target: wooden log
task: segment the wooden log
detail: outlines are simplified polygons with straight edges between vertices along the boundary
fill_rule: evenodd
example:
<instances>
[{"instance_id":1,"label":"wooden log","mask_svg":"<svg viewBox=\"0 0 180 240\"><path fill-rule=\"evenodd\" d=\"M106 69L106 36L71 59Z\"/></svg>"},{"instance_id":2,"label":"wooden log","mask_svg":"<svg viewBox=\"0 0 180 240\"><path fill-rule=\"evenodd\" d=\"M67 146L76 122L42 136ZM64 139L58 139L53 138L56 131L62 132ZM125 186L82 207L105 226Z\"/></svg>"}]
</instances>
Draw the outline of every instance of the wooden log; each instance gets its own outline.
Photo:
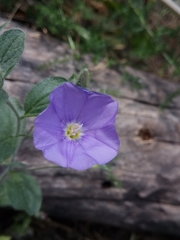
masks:
<instances>
[{"instance_id":1,"label":"wooden log","mask_svg":"<svg viewBox=\"0 0 180 240\"><path fill-rule=\"evenodd\" d=\"M118 157L111 162L111 172L100 169L92 169L81 172L68 169L45 169L33 172L42 187L44 199L42 209L52 216L59 218L69 218L80 219L117 226L123 226L128 228L180 235L180 120L180 97L178 96L171 101L162 112L159 107L169 94L176 92L179 88L179 84L160 79L153 75L135 70L127 66L126 71L136 77L141 84L141 89L133 91L128 81L124 84L122 80L123 71L118 67L114 69L106 68L96 71L92 71L92 89L111 93L120 105L116 125L121 142ZM19 27L26 33L26 43L23 55L19 63L8 77L4 87L7 91L17 97L23 102L25 95L33 84L48 76L62 76L68 78L85 63L91 70L95 69L90 56L82 56L80 61L75 60L67 45L36 31L12 22L9 27ZM17 160L25 163L33 167L52 166L53 164L44 159L41 152L36 150L33 145L32 139L26 139L20 149ZM1 19L0 25L5 21Z\"/></svg>"}]
</instances>

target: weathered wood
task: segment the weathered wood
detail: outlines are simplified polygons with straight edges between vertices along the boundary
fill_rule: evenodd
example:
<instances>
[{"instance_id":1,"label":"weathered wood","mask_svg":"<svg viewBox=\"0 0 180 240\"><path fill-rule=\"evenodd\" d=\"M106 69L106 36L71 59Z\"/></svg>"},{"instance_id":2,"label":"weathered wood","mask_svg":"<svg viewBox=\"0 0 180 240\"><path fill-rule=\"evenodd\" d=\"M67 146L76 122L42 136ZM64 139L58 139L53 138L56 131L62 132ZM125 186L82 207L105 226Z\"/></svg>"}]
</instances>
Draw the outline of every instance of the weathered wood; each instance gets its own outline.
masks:
<instances>
[{"instance_id":1,"label":"weathered wood","mask_svg":"<svg viewBox=\"0 0 180 240\"><path fill-rule=\"evenodd\" d=\"M92 72L93 83L91 87L95 90L99 90L112 93L119 104L119 112L117 118L117 130L121 140L121 146L117 158L111 162L112 172L110 173L100 169L92 169L82 172L66 169L46 169L33 172L42 186L44 198L43 209L52 216L89 220L113 225L173 234L180 235L180 120L180 97L176 97L163 112L158 106L164 101L168 94L175 92L180 86L176 83L172 83L158 78L150 74L138 71L127 66L126 71L140 78L143 89L132 91L128 83L122 84L122 72L121 68L113 69L107 68ZM25 95L32 85L46 77L59 75L68 78L85 63L93 70L94 66L89 56L84 56L79 62L73 59L73 53L69 50L67 45L37 31L20 26L22 30L26 32L26 41L25 50L20 62L7 79L5 86L6 90L23 101ZM34 167L54 165L45 160L40 151L35 150L31 139L27 139L23 142L17 159ZM19 26L15 23L11 23L10 27ZM115 187L119 181L121 186ZM0 24L4 21L0 20Z\"/></svg>"}]
</instances>

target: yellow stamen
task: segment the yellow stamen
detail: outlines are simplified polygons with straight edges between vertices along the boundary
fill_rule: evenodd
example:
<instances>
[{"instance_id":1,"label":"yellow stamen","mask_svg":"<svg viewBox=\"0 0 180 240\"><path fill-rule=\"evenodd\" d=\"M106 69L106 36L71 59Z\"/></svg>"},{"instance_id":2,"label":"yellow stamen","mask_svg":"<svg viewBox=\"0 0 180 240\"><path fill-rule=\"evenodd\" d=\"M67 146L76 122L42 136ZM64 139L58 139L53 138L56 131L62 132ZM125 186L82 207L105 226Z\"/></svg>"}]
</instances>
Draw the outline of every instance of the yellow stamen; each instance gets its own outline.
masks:
<instances>
[{"instance_id":1,"label":"yellow stamen","mask_svg":"<svg viewBox=\"0 0 180 240\"><path fill-rule=\"evenodd\" d=\"M73 123L75 124L70 124L66 127L65 132L65 136L70 139L75 140L81 137L82 135L82 131L81 133L82 128L82 124L80 125L77 123Z\"/></svg>"}]
</instances>

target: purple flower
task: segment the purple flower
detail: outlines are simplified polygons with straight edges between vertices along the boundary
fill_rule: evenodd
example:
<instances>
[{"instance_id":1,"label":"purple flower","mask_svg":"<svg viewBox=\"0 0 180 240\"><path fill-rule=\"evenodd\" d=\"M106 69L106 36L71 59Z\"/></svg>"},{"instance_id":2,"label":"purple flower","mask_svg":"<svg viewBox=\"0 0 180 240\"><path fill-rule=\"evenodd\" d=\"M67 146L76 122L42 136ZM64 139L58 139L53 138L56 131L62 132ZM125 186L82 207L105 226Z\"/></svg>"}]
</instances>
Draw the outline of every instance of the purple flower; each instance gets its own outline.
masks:
<instances>
[{"instance_id":1,"label":"purple flower","mask_svg":"<svg viewBox=\"0 0 180 240\"><path fill-rule=\"evenodd\" d=\"M117 154L119 146L119 139L116 132L114 124L118 106L117 102L107 95L89 91L73 84L69 82L67 82L53 90L50 95L50 105L35 119L34 134L34 144L37 149L42 150L45 158L60 165L60 166L73 168L79 170L84 170L91 167L96 164L105 164L114 158Z\"/></svg>"}]
</instances>

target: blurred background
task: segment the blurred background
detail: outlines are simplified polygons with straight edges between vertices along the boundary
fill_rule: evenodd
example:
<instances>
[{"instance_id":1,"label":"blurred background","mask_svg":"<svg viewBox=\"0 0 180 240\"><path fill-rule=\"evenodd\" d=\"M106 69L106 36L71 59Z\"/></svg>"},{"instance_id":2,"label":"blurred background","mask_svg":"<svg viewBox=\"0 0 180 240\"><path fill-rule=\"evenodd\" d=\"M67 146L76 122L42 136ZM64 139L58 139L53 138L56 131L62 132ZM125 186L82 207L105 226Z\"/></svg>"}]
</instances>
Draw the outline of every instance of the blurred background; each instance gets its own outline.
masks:
<instances>
[{"instance_id":1,"label":"blurred background","mask_svg":"<svg viewBox=\"0 0 180 240\"><path fill-rule=\"evenodd\" d=\"M22 22L28 26L35 28L46 33L48 33L68 43L71 49L75 52L74 56L78 58L80 54L87 53L92 53L94 62L97 63L103 60L107 66L118 65L130 65L136 68L153 73L160 77L176 81L180 81L180 48L179 44L180 34L180 16L169 7L161 1L155 0L85 0L26 0L1 0L0 9L0 16Z\"/></svg>"}]
</instances>

